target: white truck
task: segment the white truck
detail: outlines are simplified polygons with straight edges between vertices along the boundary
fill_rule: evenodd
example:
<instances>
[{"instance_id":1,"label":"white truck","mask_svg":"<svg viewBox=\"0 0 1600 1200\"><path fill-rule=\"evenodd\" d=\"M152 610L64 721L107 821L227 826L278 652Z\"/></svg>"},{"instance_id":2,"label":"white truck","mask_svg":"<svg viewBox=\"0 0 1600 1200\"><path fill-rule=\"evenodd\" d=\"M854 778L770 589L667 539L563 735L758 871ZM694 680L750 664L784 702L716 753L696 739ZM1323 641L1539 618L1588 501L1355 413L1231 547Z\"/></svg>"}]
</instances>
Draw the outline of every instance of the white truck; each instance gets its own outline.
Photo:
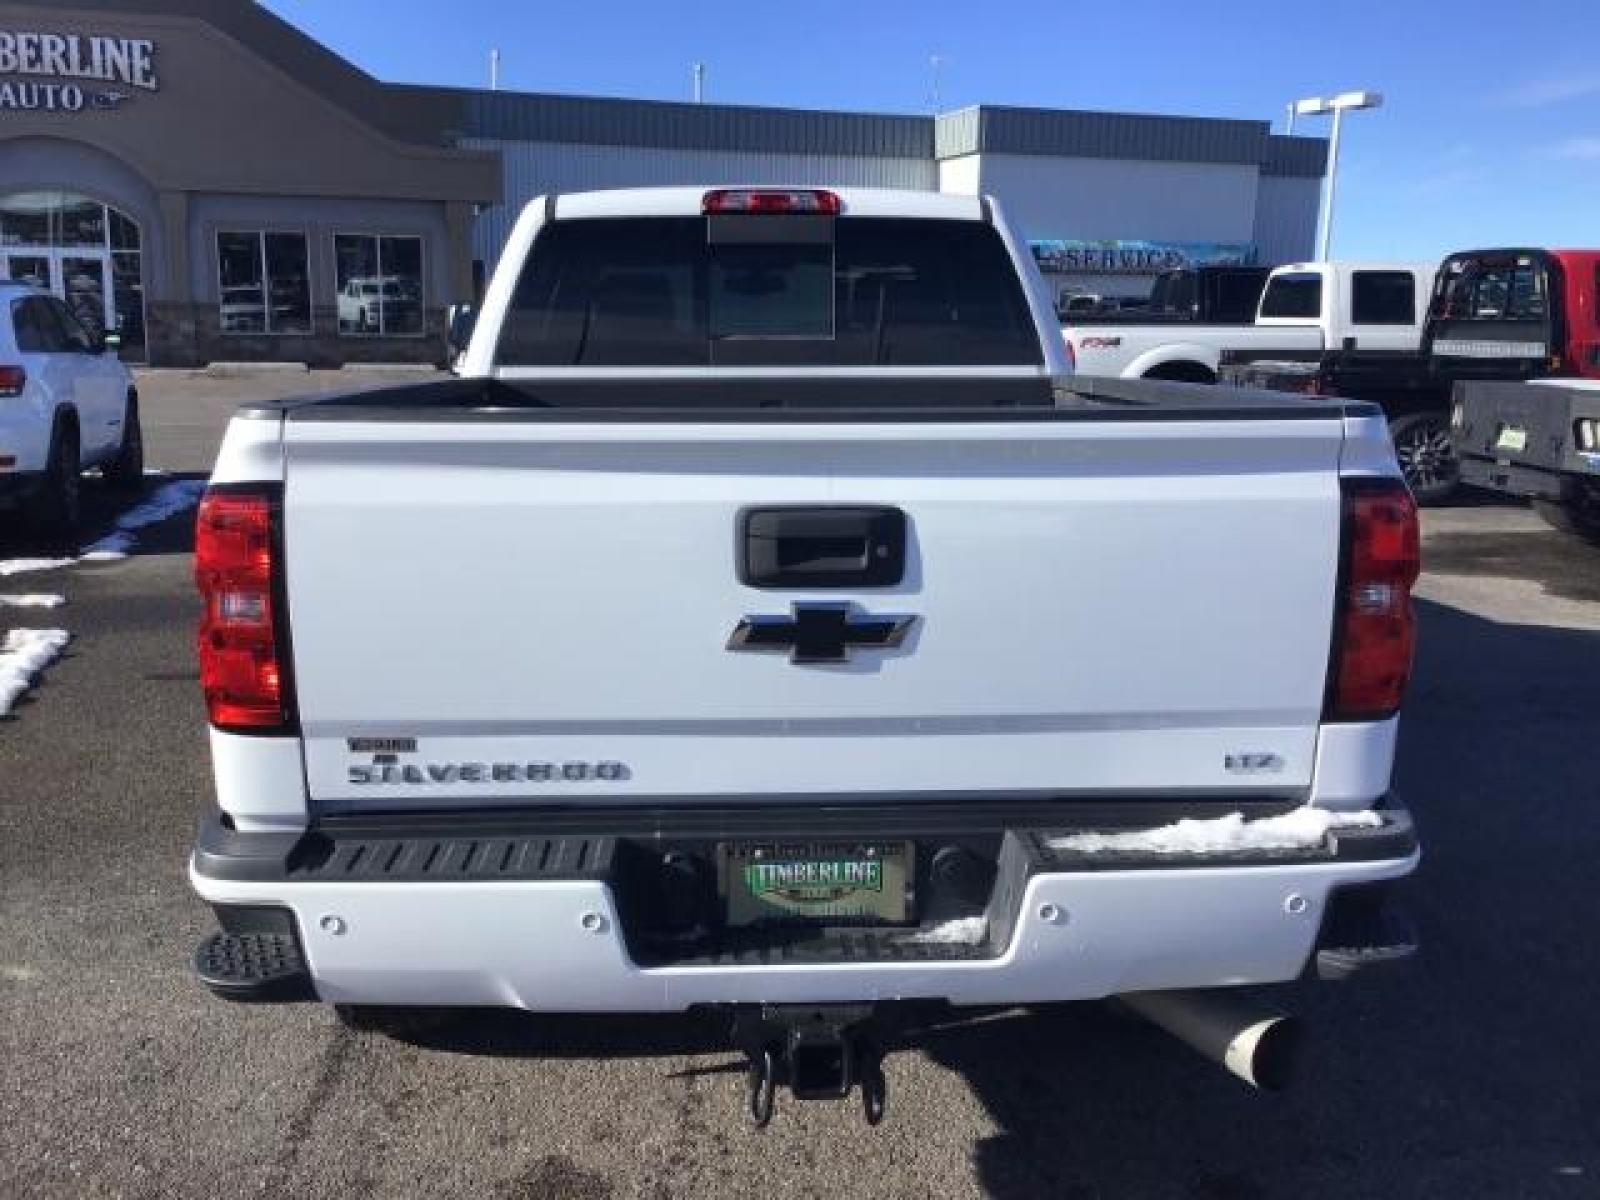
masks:
<instances>
[{"instance_id":1,"label":"white truck","mask_svg":"<svg viewBox=\"0 0 1600 1200\"><path fill-rule=\"evenodd\" d=\"M1405 263L1312 262L1279 266L1269 275L1253 325L1169 323L1143 324L1065 324L1062 332L1080 374L1202 383L1216 383L1223 351L1248 351L1255 357L1278 355L1311 357L1330 350L1413 351L1418 349L1437 264Z\"/></svg>"},{"instance_id":2,"label":"white truck","mask_svg":"<svg viewBox=\"0 0 1600 1200\"><path fill-rule=\"evenodd\" d=\"M1295 1027L1237 989L1399 960L1413 947L1386 898L1420 853L1408 812L1389 795L1391 762L1412 647L1417 524L1380 415L1360 403L1137 381L1072 381L1047 294L998 206L982 198L866 190L674 188L553 196L534 202L515 226L454 380L251 407L232 420L198 519L196 573L205 608L199 650L217 789L189 868L222 927L196 951L197 974L225 998L330 1001L351 1022L382 1026L420 1005L592 1013L725 1007L749 1063L749 1111L762 1124L781 1085L803 1098L861 1093L869 1121L883 1116L882 1034L904 1000L999 1006L1117 997L1258 1084L1281 1082Z\"/></svg>"}]
</instances>

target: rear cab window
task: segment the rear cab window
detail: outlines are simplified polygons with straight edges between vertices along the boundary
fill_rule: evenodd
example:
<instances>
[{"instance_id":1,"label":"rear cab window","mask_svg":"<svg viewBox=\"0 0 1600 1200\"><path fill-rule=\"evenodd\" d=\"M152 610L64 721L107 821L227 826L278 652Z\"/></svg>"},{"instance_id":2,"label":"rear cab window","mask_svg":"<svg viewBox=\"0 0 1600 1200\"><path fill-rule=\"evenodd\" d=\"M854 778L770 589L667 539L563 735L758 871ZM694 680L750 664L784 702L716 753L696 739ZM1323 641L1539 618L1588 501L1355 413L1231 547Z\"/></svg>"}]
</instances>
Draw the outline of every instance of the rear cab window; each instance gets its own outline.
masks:
<instances>
[{"instance_id":1,"label":"rear cab window","mask_svg":"<svg viewBox=\"0 0 1600 1200\"><path fill-rule=\"evenodd\" d=\"M559 219L541 231L520 277L499 339L498 366L1037 366L1044 358L1019 277L998 231L984 222L932 219L730 214L705 217Z\"/></svg>"},{"instance_id":2,"label":"rear cab window","mask_svg":"<svg viewBox=\"0 0 1600 1200\"><path fill-rule=\"evenodd\" d=\"M1322 311L1323 279L1317 272L1293 272L1274 276L1269 281L1261 300L1259 314L1262 319L1317 320Z\"/></svg>"},{"instance_id":3,"label":"rear cab window","mask_svg":"<svg viewBox=\"0 0 1600 1200\"><path fill-rule=\"evenodd\" d=\"M1351 305L1351 324L1358 326L1383 325L1409 326L1416 322L1416 280L1412 272L1368 270L1352 272Z\"/></svg>"}]
</instances>

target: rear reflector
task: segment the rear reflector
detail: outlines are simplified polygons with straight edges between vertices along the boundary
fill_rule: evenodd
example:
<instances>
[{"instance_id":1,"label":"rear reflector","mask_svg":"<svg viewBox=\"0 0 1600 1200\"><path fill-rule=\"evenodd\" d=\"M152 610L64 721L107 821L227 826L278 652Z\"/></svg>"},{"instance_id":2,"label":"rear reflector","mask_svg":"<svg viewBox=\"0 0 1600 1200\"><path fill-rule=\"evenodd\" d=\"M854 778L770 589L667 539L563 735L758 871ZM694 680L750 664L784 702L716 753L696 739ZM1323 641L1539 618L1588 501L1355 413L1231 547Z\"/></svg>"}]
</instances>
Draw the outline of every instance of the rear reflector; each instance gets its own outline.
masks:
<instances>
[{"instance_id":1,"label":"rear reflector","mask_svg":"<svg viewBox=\"0 0 1600 1200\"><path fill-rule=\"evenodd\" d=\"M1410 591L1420 572L1420 534L1415 503L1403 482L1393 479L1344 479L1343 484L1343 557L1335 625L1333 658L1326 718L1331 721L1366 721L1386 719L1398 711L1410 676L1415 642L1415 620Z\"/></svg>"},{"instance_id":2,"label":"rear reflector","mask_svg":"<svg viewBox=\"0 0 1600 1200\"><path fill-rule=\"evenodd\" d=\"M26 385L27 379L26 371L22 366L0 365L0 397L15 397L21 395Z\"/></svg>"},{"instance_id":3,"label":"rear reflector","mask_svg":"<svg viewBox=\"0 0 1600 1200\"><path fill-rule=\"evenodd\" d=\"M703 215L730 214L838 215L842 208L840 197L832 191L809 189L797 190L781 189L717 189L704 193L702 208Z\"/></svg>"},{"instance_id":4,"label":"rear reflector","mask_svg":"<svg viewBox=\"0 0 1600 1200\"><path fill-rule=\"evenodd\" d=\"M212 489L203 497L197 518L195 576L205 606L198 637L201 680L212 725L225 731L253 733L292 733L296 729L286 650L286 613L282 608L281 548L278 524L280 507L277 489L255 485Z\"/></svg>"}]
</instances>

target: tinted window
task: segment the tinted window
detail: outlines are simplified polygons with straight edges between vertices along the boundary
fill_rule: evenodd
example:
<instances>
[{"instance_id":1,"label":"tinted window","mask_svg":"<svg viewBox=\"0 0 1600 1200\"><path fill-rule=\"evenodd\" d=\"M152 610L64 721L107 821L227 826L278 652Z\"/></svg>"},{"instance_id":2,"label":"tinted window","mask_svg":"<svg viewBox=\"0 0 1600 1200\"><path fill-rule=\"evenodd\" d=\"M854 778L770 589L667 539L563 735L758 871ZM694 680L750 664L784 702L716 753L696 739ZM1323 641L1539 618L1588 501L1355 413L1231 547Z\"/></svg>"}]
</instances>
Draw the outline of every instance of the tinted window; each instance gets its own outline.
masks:
<instances>
[{"instance_id":1,"label":"tinted window","mask_svg":"<svg viewBox=\"0 0 1600 1200\"><path fill-rule=\"evenodd\" d=\"M1015 270L995 229L975 222L864 218L839 219L754 217L733 237L721 223L740 218L638 218L557 222L541 233L515 293L501 338L499 361L506 365L1036 365L1041 353Z\"/></svg>"},{"instance_id":2,"label":"tinted window","mask_svg":"<svg viewBox=\"0 0 1600 1200\"><path fill-rule=\"evenodd\" d=\"M716 246L712 251L708 262L709 296L709 336L713 341L725 338L831 338L834 334L833 245L772 245L736 243Z\"/></svg>"},{"instance_id":3,"label":"tinted window","mask_svg":"<svg viewBox=\"0 0 1600 1200\"><path fill-rule=\"evenodd\" d=\"M1352 323L1356 325L1411 325L1415 319L1415 277L1409 272L1379 271L1359 271L1353 273L1352 292Z\"/></svg>"},{"instance_id":4,"label":"tinted window","mask_svg":"<svg viewBox=\"0 0 1600 1200\"><path fill-rule=\"evenodd\" d=\"M1278 275L1272 278L1267 286L1261 302L1260 316L1276 318L1317 318L1321 315L1322 279L1316 273Z\"/></svg>"},{"instance_id":5,"label":"tinted window","mask_svg":"<svg viewBox=\"0 0 1600 1200\"><path fill-rule=\"evenodd\" d=\"M1158 276L1152 290L1148 306L1152 311L1165 315L1191 315L1197 300L1196 289L1196 275L1192 272L1171 272Z\"/></svg>"},{"instance_id":6,"label":"tinted window","mask_svg":"<svg viewBox=\"0 0 1600 1200\"><path fill-rule=\"evenodd\" d=\"M11 311L18 351L24 353L51 353L64 352L67 348L64 333L56 320L47 300L42 297L26 297L12 302Z\"/></svg>"},{"instance_id":7,"label":"tinted window","mask_svg":"<svg viewBox=\"0 0 1600 1200\"><path fill-rule=\"evenodd\" d=\"M1216 280L1215 287L1215 310L1212 315L1213 320L1225 322L1248 322L1254 318L1262 293L1264 276L1256 272L1220 272Z\"/></svg>"}]
</instances>

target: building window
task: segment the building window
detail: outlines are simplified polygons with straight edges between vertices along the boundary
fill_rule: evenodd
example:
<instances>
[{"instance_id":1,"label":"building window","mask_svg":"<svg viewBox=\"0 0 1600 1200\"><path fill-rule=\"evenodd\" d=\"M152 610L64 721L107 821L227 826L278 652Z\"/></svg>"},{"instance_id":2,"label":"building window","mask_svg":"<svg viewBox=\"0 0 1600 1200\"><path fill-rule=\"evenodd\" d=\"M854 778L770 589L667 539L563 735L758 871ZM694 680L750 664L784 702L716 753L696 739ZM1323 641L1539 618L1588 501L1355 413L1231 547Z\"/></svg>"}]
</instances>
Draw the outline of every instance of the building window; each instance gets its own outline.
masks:
<instances>
[{"instance_id":1,"label":"building window","mask_svg":"<svg viewBox=\"0 0 1600 1200\"><path fill-rule=\"evenodd\" d=\"M1415 276L1408 271L1355 271L1352 280L1352 325L1412 325L1416 320Z\"/></svg>"},{"instance_id":2,"label":"building window","mask_svg":"<svg viewBox=\"0 0 1600 1200\"><path fill-rule=\"evenodd\" d=\"M420 336L424 331L423 238L415 236L380 236L337 233L334 238L339 332L344 335Z\"/></svg>"},{"instance_id":3,"label":"building window","mask_svg":"<svg viewBox=\"0 0 1600 1200\"><path fill-rule=\"evenodd\" d=\"M224 334L309 334L312 330L307 238L302 234L266 232L221 232L216 235L219 278L219 325Z\"/></svg>"},{"instance_id":4,"label":"building window","mask_svg":"<svg viewBox=\"0 0 1600 1200\"><path fill-rule=\"evenodd\" d=\"M121 334L123 357L142 359L145 341L140 232L137 222L115 208L76 193L37 191L0 195L0 279L23 280L60 297L95 336L114 330Z\"/></svg>"}]
</instances>

